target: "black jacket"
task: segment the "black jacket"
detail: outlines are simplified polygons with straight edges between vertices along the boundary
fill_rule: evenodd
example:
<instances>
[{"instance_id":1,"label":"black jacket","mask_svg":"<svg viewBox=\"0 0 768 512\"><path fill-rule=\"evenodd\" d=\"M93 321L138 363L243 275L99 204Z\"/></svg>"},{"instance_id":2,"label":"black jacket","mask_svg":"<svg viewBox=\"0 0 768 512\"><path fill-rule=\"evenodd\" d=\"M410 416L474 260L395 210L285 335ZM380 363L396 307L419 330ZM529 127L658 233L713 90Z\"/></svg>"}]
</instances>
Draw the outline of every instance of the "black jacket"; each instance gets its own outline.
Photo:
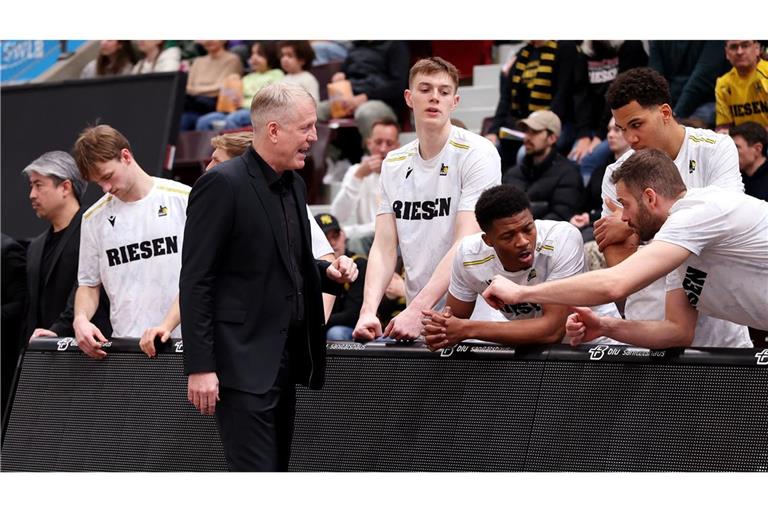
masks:
<instances>
[{"instance_id":1,"label":"black jacket","mask_svg":"<svg viewBox=\"0 0 768 512\"><path fill-rule=\"evenodd\" d=\"M52 255L50 265L45 275L41 275L41 266L48 229L33 240L27 250L27 284L29 295L29 306L27 310L25 329L25 341L36 328L44 328L54 332L61 337L75 336L72 325L74 308L74 297L77 287L77 280L79 257L81 218L84 210L82 207L73 218ZM102 288L98 309L91 321L97 326L106 337L111 336L111 327L109 321L109 304L108 299ZM40 294L41 279L43 293Z\"/></svg>"},{"instance_id":2,"label":"black jacket","mask_svg":"<svg viewBox=\"0 0 768 512\"><path fill-rule=\"evenodd\" d=\"M342 66L342 70L351 83L354 95L365 93L370 100L381 100L388 104L396 113L400 113L405 107L403 92L408 86L408 78L410 62L408 45L402 41L354 41Z\"/></svg>"},{"instance_id":3,"label":"black jacket","mask_svg":"<svg viewBox=\"0 0 768 512\"><path fill-rule=\"evenodd\" d=\"M526 156L521 165L515 166L508 170L502 179L504 183L514 185L526 192L531 202L532 211L534 218L550 220L567 221L576 213L580 213L584 192L583 180L576 164L568 160L552 148L547 158L539 165L533 165L531 157Z\"/></svg>"},{"instance_id":4,"label":"black jacket","mask_svg":"<svg viewBox=\"0 0 768 512\"><path fill-rule=\"evenodd\" d=\"M180 275L180 303L184 348L185 373L216 372L221 386L256 394L267 392L275 381L286 342L294 302L292 278L287 264L289 256L284 234L280 230L281 203L269 190L256 153L251 146L243 155L220 164L197 180L189 196ZM327 262L314 259L311 253L310 228L305 208L306 186L297 174L291 185L304 239L301 262L304 285L306 332L301 340L292 339L291 364L295 381L313 388L321 388L324 378L325 356L325 328L321 291L337 294L342 287L326 278Z\"/></svg>"}]
</instances>

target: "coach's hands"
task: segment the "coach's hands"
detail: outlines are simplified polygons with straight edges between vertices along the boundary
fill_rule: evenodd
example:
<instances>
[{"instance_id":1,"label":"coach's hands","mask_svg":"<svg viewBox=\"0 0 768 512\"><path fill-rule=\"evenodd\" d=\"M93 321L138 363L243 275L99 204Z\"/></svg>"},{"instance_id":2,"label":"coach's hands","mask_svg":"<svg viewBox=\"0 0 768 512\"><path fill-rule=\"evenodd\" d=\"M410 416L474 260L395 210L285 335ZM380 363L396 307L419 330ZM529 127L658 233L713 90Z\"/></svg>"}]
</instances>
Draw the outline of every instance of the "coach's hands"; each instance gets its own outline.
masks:
<instances>
[{"instance_id":1,"label":"coach's hands","mask_svg":"<svg viewBox=\"0 0 768 512\"><path fill-rule=\"evenodd\" d=\"M326 272L327 277L335 282L342 284L350 283L355 281L358 275L358 270L357 266L352 259L346 256L340 256L327 267Z\"/></svg>"},{"instance_id":2,"label":"coach's hands","mask_svg":"<svg viewBox=\"0 0 768 512\"><path fill-rule=\"evenodd\" d=\"M215 372L206 372L202 373L193 373L188 376L188 399L198 411L205 415L212 415L215 413L216 403L219 399L219 383L218 378Z\"/></svg>"},{"instance_id":3,"label":"coach's hands","mask_svg":"<svg viewBox=\"0 0 768 512\"><path fill-rule=\"evenodd\" d=\"M88 356L95 359L102 359L108 355L101 347L107 340L98 328L84 316L79 316L74 319L73 325L76 340L79 348Z\"/></svg>"}]
</instances>

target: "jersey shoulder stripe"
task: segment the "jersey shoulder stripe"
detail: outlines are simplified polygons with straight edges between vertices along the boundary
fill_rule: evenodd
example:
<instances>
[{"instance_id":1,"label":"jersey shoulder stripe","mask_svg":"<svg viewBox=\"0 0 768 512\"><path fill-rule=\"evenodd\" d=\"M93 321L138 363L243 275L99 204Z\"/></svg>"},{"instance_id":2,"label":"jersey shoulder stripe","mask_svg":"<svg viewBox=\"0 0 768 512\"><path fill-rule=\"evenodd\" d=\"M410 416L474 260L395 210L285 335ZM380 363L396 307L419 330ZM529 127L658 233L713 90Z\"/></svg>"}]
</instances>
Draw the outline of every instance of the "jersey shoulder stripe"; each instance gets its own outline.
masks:
<instances>
[{"instance_id":1,"label":"jersey shoulder stripe","mask_svg":"<svg viewBox=\"0 0 768 512\"><path fill-rule=\"evenodd\" d=\"M190 192L190 190L166 186L164 185L157 185L157 189L186 196L189 196Z\"/></svg>"},{"instance_id":2,"label":"jersey shoulder stripe","mask_svg":"<svg viewBox=\"0 0 768 512\"><path fill-rule=\"evenodd\" d=\"M460 143L454 140L449 140L449 144L459 149L464 150L469 150L470 146L467 144Z\"/></svg>"},{"instance_id":3,"label":"jersey shoulder stripe","mask_svg":"<svg viewBox=\"0 0 768 512\"><path fill-rule=\"evenodd\" d=\"M689 140L696 143L700 143L702 142L710 144L716 144L716 140L712 138L702 137L691 134L690 136L689 134Z\"/></svg>"},{"instance_id":4,"label":"jersey shoulder stripe","mask_svg":"<svg viewBox=\"0 0 768 512\"><path fill-rule=\"evenodd\" d=\"M104 197L86 211L83 216L83 220L87 220L96 212L113 200L113 195L105 195Z\"/></svg>"},{"instance_id":5,"label":"jersey shoulder stripe","mask_svg":"<svg viewBox=\"0 0 768 512\"><path fill-rule=\"evenodd\" d=\"M479 260L467 261L462 263L464 267L475 266L484 264L491 261L496 257L494 253L485 258Z\"/></svg>"}]
</instances>

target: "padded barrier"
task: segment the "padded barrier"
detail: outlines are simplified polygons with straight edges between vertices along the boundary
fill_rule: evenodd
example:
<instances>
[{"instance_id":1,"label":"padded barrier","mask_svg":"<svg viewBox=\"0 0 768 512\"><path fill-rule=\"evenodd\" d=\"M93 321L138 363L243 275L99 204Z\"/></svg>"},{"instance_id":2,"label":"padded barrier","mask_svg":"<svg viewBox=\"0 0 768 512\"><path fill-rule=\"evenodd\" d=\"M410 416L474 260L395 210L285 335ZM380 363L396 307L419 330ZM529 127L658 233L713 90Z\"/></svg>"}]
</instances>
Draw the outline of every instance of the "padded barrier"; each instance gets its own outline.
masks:
<instances>
[{"instance_id":1,"label":"padded barrier","mask_svg":"<svg viewBox=\"0 0 768 512\"><path fill-rule=\"evenodd\" d=\"M433 354L416 345L330 343L326 386L318 392L299 387L291 471L768 471L768 350L727 349L654 351L622 346L556 346L512 348L465 344ZM138 351L136 340L113 340L106 361L90 361L70 340L33 340L24 360L2 450L2 471L220 471L226 469L214 419L199 415L186 400L186 379L182 374L181 341L162 346L156 359L149 360Z\"/></svg>"}]
</instances>

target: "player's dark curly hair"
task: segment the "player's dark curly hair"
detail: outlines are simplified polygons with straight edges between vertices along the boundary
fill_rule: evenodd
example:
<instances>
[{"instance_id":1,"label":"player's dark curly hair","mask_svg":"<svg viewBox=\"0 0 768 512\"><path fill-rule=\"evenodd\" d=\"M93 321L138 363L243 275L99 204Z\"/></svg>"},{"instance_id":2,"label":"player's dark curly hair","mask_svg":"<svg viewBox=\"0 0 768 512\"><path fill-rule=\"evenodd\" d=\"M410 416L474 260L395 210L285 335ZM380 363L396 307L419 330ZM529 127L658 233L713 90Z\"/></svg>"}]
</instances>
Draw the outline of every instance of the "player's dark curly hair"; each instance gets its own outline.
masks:
<instances>
[{"instance_id":1,"label":"player's dark curly hair","mask_svg":"<svg viewBox=\"0 0 768 512\"><path fill-rule=\"evenodd\" d=\"M514 186L506 184L502 184L487 189L482 193L477 202L475 208L475 213L476 219L482 230L486 232L491 229L493 222L498 219L511 217L527 209L530 209L530 202L525 192Z\"/></svg>"},{"instance_id":2,"label":"player's dark curly hair","mask_svg":"<svg viewBox=\"0 0 768 512\"><path fill-rule=\"evenodd\" d=\"M606 101L611 109L618 109L634 101L644 108L665 104L671 105L672 101L668 83L664 77L656 71L647 67L640 67L631 69L618 75L608 88L606 95Z\"/></svg>"}]
</instances>

